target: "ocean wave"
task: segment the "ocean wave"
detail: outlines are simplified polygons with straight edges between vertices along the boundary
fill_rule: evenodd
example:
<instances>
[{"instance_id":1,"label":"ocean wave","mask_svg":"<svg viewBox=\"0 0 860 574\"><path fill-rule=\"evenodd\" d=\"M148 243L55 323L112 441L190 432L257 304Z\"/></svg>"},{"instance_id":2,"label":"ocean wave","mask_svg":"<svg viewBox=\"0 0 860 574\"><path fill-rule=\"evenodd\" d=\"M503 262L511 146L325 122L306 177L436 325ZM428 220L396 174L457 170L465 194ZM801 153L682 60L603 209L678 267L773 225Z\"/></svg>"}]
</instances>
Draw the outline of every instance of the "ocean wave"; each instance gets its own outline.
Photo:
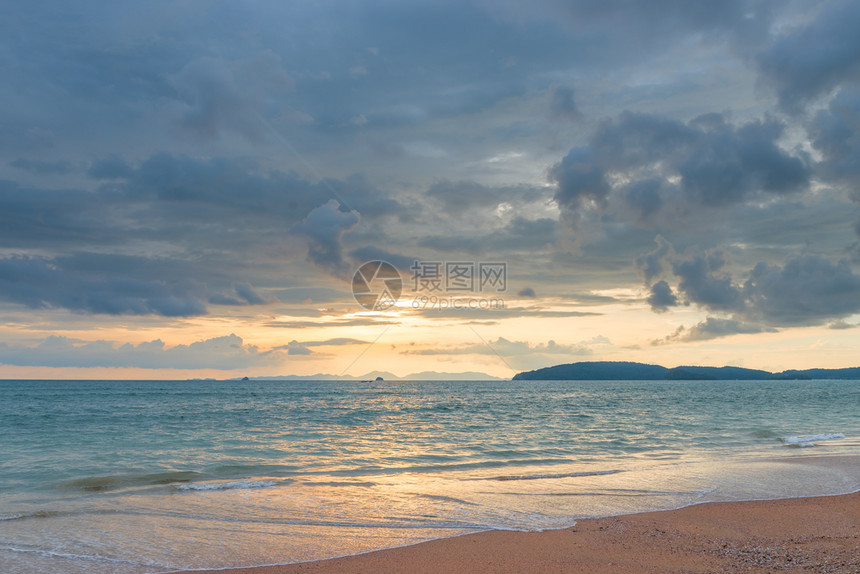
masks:
<instances>
[{"instance_id":1,"label":"ocean wave","mask_svg":"<svg viewBox=\"0 0 860 574\"><path fill-rule=\"evenodd\" d=\"M418 497L427 499L453 503L458 504L470 506L480 506L480 504L468 501L453 497L443 495L421 494L417 494Z\"/></svg>"},{"instance_id":2,"label":"ocean wave","mask_svg":"<svg viewBox=\"0 0 860 574\"><path fill-rule=\"evenodd\" d=\"M136 486L148 486L187 482L200 477L201 473L190 471L176 471L172 472L96 476L80 478L66 481L60 484L61 488L91 492L101 492Z\"/></svg>"},{"instance_id":3,"label":"ocean wave","mask_svg":"<svg viewBox=\"0 0 860 574\"><path fill-rule=\"evenodd\" d=\"M40 518L48 518L71 515L71 513L63 511L37 510L37 511L17 513L13 514L0 515L0 521L22 520Z\"/></svg>"},{"instance_id":4,"label":"ocean wave","mask_svg":"<svg viewBox=\"0 0 860 574\"><path fill-rule=\"evenodd\" d=\"M278 483L273 480L234 480L236 481L221 482L197 483L193 482L176 485L175 488L182 491L205 491L228 490L238 490L268 488L274 486Z\"/></svg>"},{"instance_id":5,"label":"ocean wave","mask_svg":"<svg viewBox=\"0 0 860 574\"><path fill-rule=\"evenodd\" d=\"M817 441L821 441L845 438L846 436L842 433L830 433L826 434L822 434L802 437L793 436L780 438L781 441L790 445L796 444L813 443Z\"/></svg>"},{"instance_id":6,"label":"ocean wave","mask_svg":"<svg viewBox=\"0 0 860 574\"><path fill-rule=\"evenodd\" d=\"M567 458L547 458L545 459L521 459L499 460L486 460L445 464L435 464L400 466L365 466L356 468L331 471L325 471L317 473L309 472L304 474L324 474L337 477L350 477L369 476L392 475L410 473L434 473L464 471L495 468L514 467L526 465L550 465L571 464L571 460Z\"/></svg>"},{"instance_id":7,"label":"ocean wave","mask_svg":"<svg viewBox=\"0 0 860 574\"><path fill-rule=\"evenodd\" d=\"M601 471L590 471L554 474L526 475L515 475L491 477L483 480L509 481L524 480L554 479L563 478L571 478L593 476L609 475L624 472L623 470L605 470Z\"/></svg>"}]
</instances>

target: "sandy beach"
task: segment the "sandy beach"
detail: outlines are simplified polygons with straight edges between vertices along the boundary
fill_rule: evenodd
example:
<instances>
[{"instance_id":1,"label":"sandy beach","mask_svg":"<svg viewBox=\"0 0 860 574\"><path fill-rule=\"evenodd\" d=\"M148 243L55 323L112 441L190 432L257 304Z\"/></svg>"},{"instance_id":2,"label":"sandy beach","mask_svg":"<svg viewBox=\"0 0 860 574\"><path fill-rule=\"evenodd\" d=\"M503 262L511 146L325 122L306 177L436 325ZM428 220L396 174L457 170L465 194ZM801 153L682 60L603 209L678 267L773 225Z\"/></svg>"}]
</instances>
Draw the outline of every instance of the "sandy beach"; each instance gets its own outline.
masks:
<instances>
[{"instance_id":1,"label":"sandy beach","mask_svg":"<svg viewBox=\"0 0 860 574\"><path fill-rule=\"evenodd\" d=\"M289 565L216 571L222 574L425 573L632 573L803 572L826 573L858 573L860 567L860 493L839 496L704 504L673 510L607 518L579 520L573 528L535 533L495 531L431 541L411 546L334 559Z\"/></svg>"}]
</instances>

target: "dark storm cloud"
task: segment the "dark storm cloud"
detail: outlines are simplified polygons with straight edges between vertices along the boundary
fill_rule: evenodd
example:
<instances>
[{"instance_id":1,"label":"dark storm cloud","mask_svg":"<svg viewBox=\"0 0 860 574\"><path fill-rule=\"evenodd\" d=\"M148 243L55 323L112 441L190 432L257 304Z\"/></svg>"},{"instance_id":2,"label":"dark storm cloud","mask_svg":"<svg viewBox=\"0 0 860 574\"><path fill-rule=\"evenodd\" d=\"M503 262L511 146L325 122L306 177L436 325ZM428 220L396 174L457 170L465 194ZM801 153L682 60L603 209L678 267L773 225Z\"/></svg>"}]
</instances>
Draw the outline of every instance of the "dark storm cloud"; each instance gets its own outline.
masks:
<instances>
[{"instance_id":1,"label":"dark storm cloud","mask_svg":"<svg viewBox=\"0 0 860 574\"><path fill-rule=\"evenodd\" d=\"M860 277L853 272L846 260L841 260L835 263L816 255L803 255L789 260L781 267L764 263L757 264L750 274L750 278L744 286L744 290L755 310L755 314L772 324L779 325L796 325L819 324L824 321L846 317L860 310Z\"/></svg>"},{"instance_id":2,"label":"dark storm cloud","mask_svg":"<svg viewBox=\"0 0 860 574\"><path fill-rule=\"evenodd\" d=\"M329 272L344 274L347 269L340 237L360 220L357 212L333 206L334 197L348 198L349 204L365 210L369 221L405 212L400 203L359 176L311 182L292 173L263 169L252 160L217 158L206 159L160 153L133 165L114 155L93 161L87 174L101 184L92 191L32 188L0 180L0 247L11 248L22 254L38 249L39 257L6 260L6 288L0 291L0 298L37 307L62 307L81 312L124 314L194 315L205 312L205 301L222 305L262 304L263 300L241 275L255 274L254 260L244 255L265 243L303 245L299 237L307 239L309 260ZM27 268L33 271L41 265L54 283L36 291L21 287L23 279L12 272ZM142 241L168 247L169 256L129 257L124 253L138 253ZM189 276L205 287L194 290L170 286L185 285ZM120 291L123 285L135 291L125 299Z\"/></svg>"},{"instance_id":3,"label":"dark storm cloud","mask_svg":"<svg viewBox=\"0 0 860 574\"><path fill-rule=\"evenodd\" d=\"M729 312L738 312L743 311L745 304L743 295L740 289L733 284L731 276L717 274L722 264L714 264L715 258L702 255L696 255L689 259L673 261L673 272L679 279L678 290L685 295L688 300L708 309Z\"/></svg>"},{"instance_id":4,"label":"dark storm cloud","mask_svg":"<svg viewBox=\"0 0 860 574\"><path fill-rule=\"evenodd\" d=\"M313 130L338 133L356 128L349 119L365 117L364 128L416 125L439 117L455 117L491 108L504 99L550 89L552 75L574 67L596 75L616 66L636 66L693 39L741 43L764 35L770 22L766 2L732 1L709 3L662 2L644 7L635 3L543 2L533 6L448 1L398 4L385 1L318 3L238 3L218 2L144 3L133 7L80 3L43 2L39 9L23 4L6 7L0 28L12 60L32 64L13 66L6 78L19 92L10 94L24 115L36 119L59 93L79 112L61 127L63 138L101 116L99 131L111 121L132 119L143 124L156 118L200 141L234 136L255 141L267 139L268 123L284 118L283 103L313 119ZM568 113L575 109L562 87L555 109Z\"/></svg>"},{"instance_id":5,"label":"dark storm cloud","mask_svg":"<svg viewBox=\"0 0 860 574\"><path fill-rule=\"evenodd\" d=\"M405 213L407 208L382 190L372 185L359 174L342 179L328 178L312 182L293 172L265 169L253 160L237 158L199 158L163 153L158 153L144 160L136 167L131 167L114 157L94 163L89 173L100 178L123 178L120 182L102 192L110 198L118 193L124 202L149 201L156 208L165 208L160 218L168 218L178 210L186 209L181 218L208 219L212 217L212 209L226 210L216 215L227 220L247 214L268 219L267 227L303 220L310 211L332 199L336 199L349 210L359 211L363 218L371 219Z\"/></svg>"},{"instance_id":6,"label":"dark storm cloud","mask_svg":"<svg viewBox=\"0 0 860 574\"><path fill-rule=\"evenodd\" d=\"M623 190L623 201L634 210L638 221L646 220L653 215L659 212L663 205L665 200L661 194L661 190L666 184L665 182L655 178L635 181Z\"/></svg>"},{"instance_id":7,"label":"dark storm cloud","mask_svg":"<svg viewBox=\"0 0 860 574\"><path fill-rule=\"evenodd\" d=\"M586 201L601 207L605 206L611 189L603 171L588 148L572 148L561 162L554 165L549 172L550 181L554 182L557 186L557 191L554 198L564 213L577 213Z\"/></svg>"},{"instance_id":8,"label":"dark storm cloud","mask_svg":"<svg viewBox=\"0 0 860 574\"><path fill-rule=\"evenodd\" d=\"M790 155L776 145L785 125L771 117L761 121L751 121L737 129L725 124L721 124L699 135L692 147L685 149L678 170L682 178L681 186L687 196L697 199L705 206L723 205L741 201L750 194L758 190L779 194L801 191L809 182L810 170L801 158Z\"/></svg>"},{"instance_id":9,"label":"dark storm cloud","mask_svg":"<svg viewBox=\"0 0 860 574\"><path fill-rule=\"evenodd\" d=\"M669 307L678 305L678 299L667 282L662 280L653 284L650 288L650 294L646 300L655 312L667 312Z\"/></svg>"},{"instance_id":10,"label":"dark storm cloud","mask_svg":"<svg viewBox=\"0 0 860 574\"><path fill-rule=\"evenodd\" d=\"M96 193L70 189L42 189L25 186L9 181L0 181L0 246L15 248L67 248L77 245L118 241L124 231L110 221L103 198Z\"/></svg>"},{"instance_id":11,"label":"dark storm cloud","mask_svg":"<svg viewBox=\"0 0 860 574\"><path fill-rule=\"evenodd\" d=\"M797 26L788 28L786 32L777 36L770 45L758 55L757 63L763 77L776 88L781 106L791 111L799 111L804 105L820 95L824 95L845 82L860 80L860 35L856 34L860 22L860 4L851 0L823 2L812 18Z\"/></svg>"},{"instance_id":12,"label":"dark storm cloud","mask_svg":"<svg viewBox=\"0 0 860 574\"><path fill-rule=\"evenodd\" d=\"M639 266L648 265L649 261L660 260L660 272L650 278L662 276L666 278L650 286L651 292L648 301L656 312L664 311L674 294L667 280L673 278L677 279L677 293L683 297L683 302L696 305L713 312L722 312L741 322L769 326L792 326L817 325L844 318L860 311L860 275L855 274L846 260L840 260L835 263L822 256L807 254L787 258L782 265L759 262L749 272L745 281L736 280L727 270L728 262L724 251L717 249L703 253L679 255L659 241L658 246L651 254L639 258Z\"/></svg>"},{"instance_id":13,"label":"dark storm cloud","mask_svg":"<svg viewBox=\"0 0 860 574\"><path fill-rule=\"evenodd\" d=\"M821 176L831 182L848 185L854 200L860 202L860 194L857 190L857 186L860 182L860 85L853 85L842 88L839 92L829 103L827 108L817 112L809 127L813 146L823 155L823 161L817 166Z\"/></svg>"},{"instance_id":14,"label":"dark storm cloud","mask_svg":"<svg viewBox=\"0 0 860 574\"><path fill-rule=\"evenodd\" d=\"M258 142L274 135L270 124L284 121L294 112L303 117L313 131L327 133L423 124L438 118L459 117L491 108L503 100L535 93L551 93L552 109L570 117L577 109L569 87L554 78L572 69L599 76L618 66L634 67L693 42L746 44L750 39L764 37L770 23L769 2L737 0L707 4L666 1L644 6L628 2L558 2L550 0L526 7L515 4L447 1L399 4L386 1L317 3L259 3L205 2L146 3L134 6L48 2L37 8L24 4L6 7L0 29L10 59L4 78L12 109L25 118L19 136L42 120L56 124L60 140L73 140L90 127L124 137L130 124L141 127L159 121L202 142L233 137ZM291 139L303 136L287 132Z\"/></svg>"},{"instance_id":15,"label":"dark storm cloud","mask_svg":"<svg viewBox=\"0 0 860 574\"><path fill-rule=\"evenodd\" d=\"M606 210L611 196L616 194L643 219L656 214L678 190L680 198L692 207L720 207L743 202L761 193L781 195L799 192L807 188L811 171L804 158L791 155L779 147L778 142L786 125L772 117L750 121L740 126L730 125L720 113L701 116L686 123L671 118L625 111L616 118L602 121L591 136L588 147L575 147L549 171L550 180L557 185L555 199L568 220L575 225L587 209ZM612 179L625 178L627 183L613 184ZM681 180L676 188L673 178Z\"/></svg>"},{"instance_id":16,"label":"dark storm cloud","mask_svg":"<svg viewBox=\"0 0 860 574\"><path fill-rule=\"evenodd\" d=\"M662 274L667 263L670 264L670 259L674 257L674 250L671 243L659 235L654 239L658 246L653 250L636 258L636 264L640 271L644 276L646 283L650 284L652 280L658 277Z\"/></svg>"},{"instance_id":17,"label":"dark storm cloud","mask_svg":"<svg viewBox=\"0 0 860 574\"><path fill-rule=\"evenodd\" d=\"M664 114L617 113L617 103L634 91L650 95L623 100L641 110L682 93L700 94L673 112L689 118L693 110L734 108L735 100L701 103L706 86L697 75L738 65L728 54L744 54L790 105L843 86L843 92L816 119L816 149L825 155L817 176L845 183L855 171L857 127L843 128L857 117L843 82L857 72L847 57L857 43L845 33L856 11L849 4L827 4L796 31L773 26L772 13L796 10L758 1L690 2L455 2L394 3L372 0L358 3L194 2L123 4L18 3L5 7L0 26L0 165L11 182L0 182L0 247L6 255L3 300L93 313L196 314L209 305L263 304L272 287L256 292L276 259L290 278L307 272L304 255L317 267L343 277L352 271L351 259L382 258L404 267L410 251L529 254L531 260L550 258L564 229L537 204L553 193L565 219L576 224L585 210L597 212L605 231L576 269L622 274L645 234L666 233L704 209L757 204L806 189L811 173L808 159L780 147L786 131L782 121L768 117L735 125L719 113L685 121ZM716 261L666 252L640 264L656 307L684 300L727 312L744 307L729 295L740 287ZM501 148L520 150L535 173L554 161L549 173L555 189L536 186L513 165L507 186L476 179L462 166L476 157L495 157ZM413 159L410 146L434 146L444 159L422 158L417 176L406 163L374 165L366 160L375 145ZM596 104L609 116L582 145L574 127L594 125L588 115ZM431 213L470 224L431 228L405 225ZM21 287L24 267L57 283L28 293ZM546 156L545 132L569 128L558 140L570 153ZM334 300L347 294L301 286L291 297ZM86 288L105 298L104 305L85 299ZM768 238L799 237L797 226ZM687 58L693 71L668 69ZM824 64L819 78L804 59ZM749 104L739 103L738 117L748 117ZM512 207L506 215L493 212L504 202Z\"/></svg>"},{"instance_id":18,"label":"dark storm cloud","mask_svg":"<svg viewBox=\"0 0 860 574\"><path fill-rule=\"evenodd\" d=\"M78 312L111 314L116 315L140 315L153 314L171 317L199 315L206 312L204 301L205 290L203 285L192 279L170 282L155 279L145 280L129 278L120 273L106 277L101 274L89 274L57 265L56 261L31 257L8 257L0 260L0 298L35 309L58 307Z\"/></svg>"},{"instance_id":19,"label":"dark storm cloud","mask_svg":"<svg viewBox=\"0 0 860 574\"><path fill-rule=\"evenodd\" d=\"M351 270L349 265L343 258L342 235L357 225L359 221L359 214L354 211L345 212L340 209L341 205L334 199L325 204L312 210L301 224L293 228L294 232L306 236L309 241L309 248L308 257L312 262L338 276L346 276Z\"/></svg>"}]
</instances>

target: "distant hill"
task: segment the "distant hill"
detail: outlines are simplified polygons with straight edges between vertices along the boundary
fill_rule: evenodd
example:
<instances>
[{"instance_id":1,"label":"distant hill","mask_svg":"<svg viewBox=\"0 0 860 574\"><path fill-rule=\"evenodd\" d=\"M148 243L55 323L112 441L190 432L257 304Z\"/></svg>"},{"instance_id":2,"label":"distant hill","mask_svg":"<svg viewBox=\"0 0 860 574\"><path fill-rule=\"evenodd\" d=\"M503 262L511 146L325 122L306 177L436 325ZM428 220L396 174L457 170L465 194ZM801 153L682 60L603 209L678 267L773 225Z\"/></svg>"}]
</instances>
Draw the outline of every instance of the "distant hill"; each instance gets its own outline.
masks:
<instances>
[{"instance_id":1,"label":"distant hill","mask_svg":"<svg viewBox=\"0 0 860 574\"><path fill-rule=\"evenodd\" d=\"M658 380L666 378L669 369L656 365L650 365L632 362L579 362L577 363L559 365L517 374L512 379L517 380Z\"/></svg>"},{"instance_id":2,"label":"distant hill","mask_svg":"<svg viewBox=\"0 0 860 574\"><path fill-rule=\"evenodd\" d=\"M310 375L294 375L272 376L250 377L250 380L261 381L274 380L293 381L354 381L375 380L378 376L387 381L409 381L426 380L449 381L478 381L503 380L485 373L470 371L466 372L452 373L425 371L411 374L401 377L387 371L372 371L362 376L357 377L346 375L337 375L321 373ZM230 380L243 380L242 377Z\"/></svg>"},{"instance_id":3,"label":"distant hill","mask_svg":"<svg viewBox=\"0 0 860 574\"><path fill-rule=\"evenodd\" d=\"M670 369L662 366L631 362L579 362L553 366L516 374L512 380L799 380L822 379L860 379L860 368L791 370L776 373L760 370L737 367L681 366Z\"/></svg>"}]
</instances>

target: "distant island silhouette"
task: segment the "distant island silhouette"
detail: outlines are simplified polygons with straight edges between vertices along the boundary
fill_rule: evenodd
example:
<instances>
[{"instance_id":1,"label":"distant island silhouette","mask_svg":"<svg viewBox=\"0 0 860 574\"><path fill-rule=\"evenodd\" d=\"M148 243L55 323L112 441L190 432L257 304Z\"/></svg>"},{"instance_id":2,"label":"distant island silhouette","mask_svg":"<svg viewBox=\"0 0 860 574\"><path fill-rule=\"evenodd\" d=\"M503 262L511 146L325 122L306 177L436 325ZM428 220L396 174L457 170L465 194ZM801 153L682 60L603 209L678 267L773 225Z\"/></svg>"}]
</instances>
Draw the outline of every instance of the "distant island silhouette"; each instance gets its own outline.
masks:
<instances>
[{"instance_id":1,"label":"distant island silhouette","mask_svg":"<svg viewBox=\"0 0 860 574\"><path fill-rule=\"evenodd\" d=\"M680 366L672 368L655 365L632 362L608 362L581 362L557 365L516 374L512 380L802 380L825 379L860 379L860 367L833 369L816 368L803 370L788 370L776 373L760 370L729 366L718 367L704 366Z\"/></svg>"}]
</instances>

